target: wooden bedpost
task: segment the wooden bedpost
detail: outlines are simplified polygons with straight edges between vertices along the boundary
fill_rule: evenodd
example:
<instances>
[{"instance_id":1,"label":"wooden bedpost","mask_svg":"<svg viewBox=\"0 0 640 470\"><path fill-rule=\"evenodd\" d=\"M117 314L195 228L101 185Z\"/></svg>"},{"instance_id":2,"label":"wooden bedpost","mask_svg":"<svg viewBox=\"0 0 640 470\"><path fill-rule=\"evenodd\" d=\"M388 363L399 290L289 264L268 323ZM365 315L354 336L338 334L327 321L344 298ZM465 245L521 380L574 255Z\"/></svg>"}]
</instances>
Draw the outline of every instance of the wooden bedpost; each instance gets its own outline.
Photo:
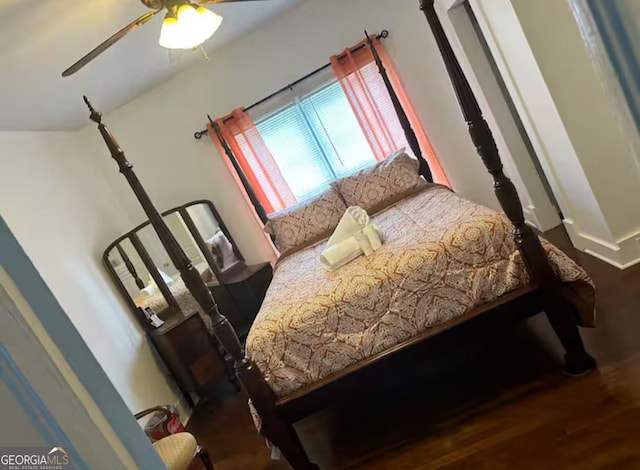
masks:
<instances>
[{"instance_id":1,"label":"wooden bedpost","mask_svg":"<svg viewBox=\"0 0 640 470\"><path fill-rule=\"evenodd\" d=\"M586 353L577 326L574 307L561 292L561 285L553 270L537 235L530 226L526 224L521 203L515 186L505 174L496 144L489 127L483 116L474 94L460 66L438 17L433 0L420 0L420 8L424 12L444 61L473 142L485 166L493 178L495 194L504 212L514 226L514 238L531 279L541 290L544 309L555 332L566 351L565 364L565 372L570 375L579 375L585 373L595 367L595 360Z\"/></svg>"},{"instance_id":2,"label":"wooden bedpost","mask_svg":"<svg viewBox=\"0 0 640 470\"><path fill-rule=\"evenodd\" d=\"M212 120L211 116L207 116L211 127L238 175L244 188L258 215L264 225L268 220L266 212L263 206L259 200L253 188L249 182L244 172L236 158L231 148L222 133L218 124Z\"/></svg>"},{"instance_id":3,"label":"wooden bedpost","mask_svg":"<svg viewBox=\"0 0 640 470\"><path fill-rule=\"evenodd\" d=\"M159 269L154 262L145 246L140 239L137 233L131 233L129 239L132 245L140 257L147 270L168 304L175 312L182 312L181 308L163 277L160 273Z\"/></svg>"},{"instance_id":4,"label":"wooden bedpost","mask_svg":"<svg viewBox=\"0 0 640 470\"><path fill-rule=\"evenodd\" d=\"M117 251L122 259L124 264L128 271L132 276L138 288L141 289L145 288L146 285L142 279L138 275L137 270L125 251L119 243L117 243L116 246Z\"/></svg>"},{"instance_id":5,"label":"wooden bedpost","mask_svg":"<svg viewBox=\"0 0 640 470\"><path fill-rule=\"evenodd\" d=\"M433 183L433 177L428 163L422 153L419 142L406 113L391 82L385 67L376 49L371 36L365 31L367 43L372 53L380 74L384 82L399 120L404 132L407 141L418 161L420 174L429 182ZM388 36L388 31L382 31L381 37L386 37L385 32Z\"/></svg>"},{"instance_id":6,"label":"wooden bedpost","mask_svg":"<svg viewBox=\"0 0 640 470\"><path fill-rule=\"evenodd\" d=\"M90 119L98 124L98 129L110 152L143 208L169 256L178 270L185 285L204 312L212 318L215 337L233 360L237 376L244 390L251 399L254 407L262 419L262 433L281 450L284 456L295 470L312 470L318 467L310 462L291 424L280 417L276 408L276 396L255 364L246 356L242 345L228 319L221 314L213 297L200 275L184 252L150 199L134 171L132 164L128 162L123 151L102 121L102 115L94 109L86 97L83 97L91 113Z\"/></svg>"}]
</instances>

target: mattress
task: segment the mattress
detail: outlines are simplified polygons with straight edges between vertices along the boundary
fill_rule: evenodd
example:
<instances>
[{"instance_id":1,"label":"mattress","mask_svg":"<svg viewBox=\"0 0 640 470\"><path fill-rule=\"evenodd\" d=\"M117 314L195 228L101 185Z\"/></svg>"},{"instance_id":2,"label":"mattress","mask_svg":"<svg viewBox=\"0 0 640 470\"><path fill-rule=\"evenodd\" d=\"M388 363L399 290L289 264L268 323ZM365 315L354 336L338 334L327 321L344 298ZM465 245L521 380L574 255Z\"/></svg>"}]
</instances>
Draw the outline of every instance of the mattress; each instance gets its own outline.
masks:
<instances>
[{"instance_id":1,"label":"mattress","mask_svg":"<svg viewBox=\"0 0 640 470\"><path fill-rule=\"evenodd\" d=\"M434 186L403 200L375 215L372 220L383 232L385 239L383 246L371 256L359 258L333 273L324 270L318 260L326 240L284 258L277 265L263 304L248 335L246 350L278 397L283 397L436 326L452 320L479 306L526 285L529 279L513 240L513 227L504 215L464 199L444 187ZM542 240L554 270L579 301L579 323L586 327L594 324L594 288L587 274L561 251Z\"/></svg>"}]
</instances>

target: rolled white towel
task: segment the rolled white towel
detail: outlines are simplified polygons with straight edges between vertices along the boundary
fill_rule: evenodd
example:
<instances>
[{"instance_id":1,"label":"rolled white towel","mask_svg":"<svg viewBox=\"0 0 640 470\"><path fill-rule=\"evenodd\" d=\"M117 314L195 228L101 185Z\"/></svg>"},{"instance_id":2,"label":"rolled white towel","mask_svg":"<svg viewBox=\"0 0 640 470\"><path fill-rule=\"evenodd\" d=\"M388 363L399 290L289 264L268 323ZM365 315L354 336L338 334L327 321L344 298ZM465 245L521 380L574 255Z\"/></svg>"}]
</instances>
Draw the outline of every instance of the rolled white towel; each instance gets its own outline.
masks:
<instances>
[{"instance_id":1,"label":"rolled white towel","mask_svg":"<svg viewBox=\"0 0 640 470\"><path fill-rule=\"evenodd\" d=\"M341 219L327 243L327 248L341 242L352 236L356 233L361 231L370 221L369 216L365 210L357 206L352 206L346 210Z\"/></svg>"},{"instance_id":2,"label":"rolled white towel","mask_svg":"<svg viewBox=\"0 0 640 470\"><path fill-rule=\"evenodd\" d=\"M375 225L370 223L363 228L359 233L355 234L355 236L365 256L368 256L381 247L383 239L381 230Z\"/></svg>"},{"instance_id":3,"label":"rolled white towel","mask_svg":"<svg viewBox=\"0 0 640 470\"><path fill-rule=\"evenodd\" d=\"M320 256L321 263L326 270L331 271L335 271L349 262L355 259L363 254L359 244L355 237L351 236L345 240L325 249Z\"/></svg>"},{"instance_id":4,"label":"rolled white towel","mask_svg":"<svg viewBox=\"0 0 640 470\"><path fill-rule=\"evenodd\" d=\"M364 255L368 256L376 250L382 245L383 238L380 229L370 222L369 216L362 208L355 206L348 208L334 232L328 241L324 251L320 256L320 260L324 268L330 271L334 271L360 256Z\"/></svg>"}]
</instances>

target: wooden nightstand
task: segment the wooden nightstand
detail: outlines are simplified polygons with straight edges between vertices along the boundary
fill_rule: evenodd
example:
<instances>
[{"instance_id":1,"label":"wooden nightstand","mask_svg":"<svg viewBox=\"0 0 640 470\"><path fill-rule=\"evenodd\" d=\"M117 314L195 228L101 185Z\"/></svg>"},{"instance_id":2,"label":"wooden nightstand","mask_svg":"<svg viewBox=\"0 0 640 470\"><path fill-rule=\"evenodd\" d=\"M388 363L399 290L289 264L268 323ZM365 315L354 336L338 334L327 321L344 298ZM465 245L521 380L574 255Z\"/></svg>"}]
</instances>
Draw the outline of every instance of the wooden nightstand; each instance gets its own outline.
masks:
<instances>
[{"instance_id":1,"label":"wooden nightstand","mask_svg":"<svg viewBox=\"0 0 640 470\"><path fill-rule=\"evenodd\" d=\"M227 383L234 377L215 339L210 335L201 317L195 312L185 315L178 313L169 316L161 327L148 329L148 335L178 385L184 393L190 405L194 405L191 393L204 400L213 393L216 387L223 383Z\"/></svg>"},{"instance_id":2,"label":"wooden nightstand","mask_svg":"<svg viewBox=\"0 0 640 470\"><path fill-rule=\"evenodd\" d=\"M193 406L190 394L194 394L204 400L222 385L231 382L237 387L230 358L224 353L214 337L210 335L199 315L193 312L186 315L178 313L168 315L162 327L148 329L148 335L179 386ZM257 265L243 266L225 276L223 285L209 285L222 313L227 316L244 342L253 321L259 310L272 277L273 272L270 263L262 263Z\"/></svg>"},{"instance_id":3,"label":"wooden nightstand","mask_svg":"<svg viewBox=\"0 0 640 470\"><path fill-rule=\"evenodd\" d=\"M242 266L236 270L226 273L221 280L221 285L208 285L219 304L220 311L225 314L232 324L241 340L244 341L264 299L267 290L273 276L273 269L269 263L261 263L256 265Z\"/></svg>"}]
</instances>

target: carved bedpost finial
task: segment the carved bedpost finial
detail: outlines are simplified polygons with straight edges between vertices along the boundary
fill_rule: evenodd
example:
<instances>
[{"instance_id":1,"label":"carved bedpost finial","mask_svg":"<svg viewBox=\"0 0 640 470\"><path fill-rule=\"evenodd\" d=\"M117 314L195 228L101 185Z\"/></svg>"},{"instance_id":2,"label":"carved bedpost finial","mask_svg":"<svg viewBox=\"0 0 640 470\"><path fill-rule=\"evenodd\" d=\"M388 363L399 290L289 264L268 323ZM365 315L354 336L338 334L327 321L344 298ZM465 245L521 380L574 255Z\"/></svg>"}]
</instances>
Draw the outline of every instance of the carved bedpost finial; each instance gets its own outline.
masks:
<instances>
[{"instance_id":1,"label":"carved bedpost finial","mask_svg":"<svg viewBox=\"0 0 640 470\"><path fill-rule=\"evenodd\" d=\"M94 108L86 95L83 95L83 99L90 111L90 119L98 124L100 124L102 120L102 114L94 109Z\"/></svg>"},{"instance_id":2,"label":"carved bedpost finial","mask_svg":"<svg viewBox=\"0 0 640 470\"><path fill-rule=\"evenodd\" d=\"M83 99L90 111L90 119L96 123L99 131L114 160L118 163L120 170L123 174L130 173L132 168L132 166L127 160L122 149L120 147L115 139L105 124L102 123L102 113L96 110L95 109L87 97L83 95Z\"/></svg>"}]
</instances>

